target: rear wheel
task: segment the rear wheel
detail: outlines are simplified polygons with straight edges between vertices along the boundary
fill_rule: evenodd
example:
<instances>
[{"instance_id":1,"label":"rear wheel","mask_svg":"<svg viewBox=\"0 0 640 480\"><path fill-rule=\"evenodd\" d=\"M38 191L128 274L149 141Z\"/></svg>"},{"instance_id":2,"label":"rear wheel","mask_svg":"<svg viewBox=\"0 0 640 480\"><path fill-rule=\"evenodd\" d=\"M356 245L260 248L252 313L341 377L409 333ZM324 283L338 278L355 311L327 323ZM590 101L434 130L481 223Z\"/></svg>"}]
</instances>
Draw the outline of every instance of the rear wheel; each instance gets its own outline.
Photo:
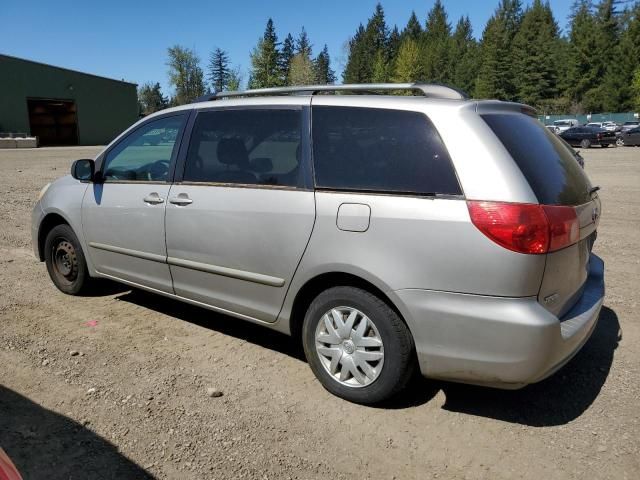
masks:
<instances>
[{"instance_id":1,"label":"rear wheel","mask_svg":"<svg viewBox=\"0 0 640 480\"><path fill-rule=\"evenodd\" d=\"M618 137L616 140L616 144L619 148L620 147L624 146L624 139L622 137Z\"/></svg>"},{"instance_id":2,"label":"rear wheel","mask_svg":"<svg viewBox=\"0 0 640 480\"><path fill-rule=\"evenodd\" d=\"M89 288L92 280L89 275L84 255L73 229L68 225L64 224L54 227L47 235L45 241L45 261L49 275L58 289L67 294L74 295L80 294Z\"/></svg>"},{"instance_id":3,"label":"rear wheel","mask_svg":"<svg viewBox=\"0 0 640 480\"><path fill-rule=\"evenodd\" d=\"M591 147L591 141L588 139L583 139L580 144L582 148L587 149Z\"/></svg>"},{"instance_id":4,"label":"rear wheel","mask_svg":"<svg viewBox=\"0 0 640 480\"><path fill-rule=\"evenodd\" d=\"M311 304L305 316L303 327L303 344L306 357L313 372L327 390L336 395L350 401L365 404L378 403L391 397L404 388L415 371L415 358L413 340L409 330L397 313L378 297L362 289L351 287L335 287L322 292Z\"/></svg>"}]
</instances>

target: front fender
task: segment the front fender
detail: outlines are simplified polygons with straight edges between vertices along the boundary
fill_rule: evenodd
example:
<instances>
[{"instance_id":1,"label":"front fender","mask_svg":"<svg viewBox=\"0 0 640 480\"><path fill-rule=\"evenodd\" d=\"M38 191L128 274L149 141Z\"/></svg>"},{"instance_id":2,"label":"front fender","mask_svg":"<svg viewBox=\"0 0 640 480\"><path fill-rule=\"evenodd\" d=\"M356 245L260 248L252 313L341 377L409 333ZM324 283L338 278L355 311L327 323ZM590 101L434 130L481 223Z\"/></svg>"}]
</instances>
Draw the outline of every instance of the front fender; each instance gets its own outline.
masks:
<instances>
[{"instance_id":1,"label":"front fender","mask_svg":"<svg viewBox=\"0 0 640 480\"><path fill-rule=\"evenodd\" d=\"M82 226L82 208L83 198L89 184L75 180L70 175L61 178L52 183L39 203L41 214L34 207L34 215L32 227L32 235L34 239L34 249L38 257L42 259L44 254L40 250L40 242L43 227L48 225L47 219L54 215L61 217L65 222L71 226L79 241L85 257L90 275L95 276L95 270L88 253L88 245L85 238Z\"/></svg>"}]
</instances>

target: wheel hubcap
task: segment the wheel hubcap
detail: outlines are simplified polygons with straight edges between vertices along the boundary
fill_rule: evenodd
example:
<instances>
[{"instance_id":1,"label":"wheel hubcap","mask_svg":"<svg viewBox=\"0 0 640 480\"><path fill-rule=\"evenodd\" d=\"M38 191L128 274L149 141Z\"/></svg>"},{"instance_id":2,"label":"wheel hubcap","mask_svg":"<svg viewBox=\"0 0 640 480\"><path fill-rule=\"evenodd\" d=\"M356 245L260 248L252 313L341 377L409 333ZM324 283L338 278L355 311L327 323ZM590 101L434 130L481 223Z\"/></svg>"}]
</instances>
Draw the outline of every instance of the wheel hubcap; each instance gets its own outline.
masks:
<instances>
[{"instance_id":1,"label":"wheel hubcap","mask_svg":"<svg viewBox=\"0 0 640 480\"><path fill-rule=\"evenodd\" d=\"M66 240L62 240L55 245L53 254L54 262L54 266L57 273L66 280L70 282L74 281L77 276L77 260L74 247Z\"/></svg>"},{"instance_id":2,"label":"wheel hubcap","mask_svg":"<svg viewBox=\"0 0 640 480\"><path fill-rule=\"evenodd\" d=\"M351 307L337 307L331 309L322 316L318 324L315 335L315 345L317 354L325 370L340 384L351 387L361 387L369 385L379 377L384 361L384 348L382 340L376 326L363 312Z\"/></svg>"}]
</instances>

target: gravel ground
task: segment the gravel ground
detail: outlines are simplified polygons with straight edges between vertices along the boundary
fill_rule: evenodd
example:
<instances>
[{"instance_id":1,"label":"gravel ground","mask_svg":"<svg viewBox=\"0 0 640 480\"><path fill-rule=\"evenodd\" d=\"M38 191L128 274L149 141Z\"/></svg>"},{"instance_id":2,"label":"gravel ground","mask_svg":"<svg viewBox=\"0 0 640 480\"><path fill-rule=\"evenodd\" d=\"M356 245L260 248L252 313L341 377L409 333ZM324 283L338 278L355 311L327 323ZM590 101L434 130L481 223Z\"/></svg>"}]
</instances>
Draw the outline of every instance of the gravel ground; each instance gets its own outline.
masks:
<instances>
[{"instance_id":1,"label":"gravel ground","mask_svg":"<svg viewBox=\"0 0 640 480\"><path fill-rule=\"evenodd\" d=\"M29 226L31 208L42 185L67 172L72 159L94 156L98 148L60 148L0 152L0 442L26 479L130 478L229 479L397 478L532 479L640 479L640 315L638 311L640 267L640 148L594 149L583 151L589 176L602 188L603 214L596 251L607 262L607 299L596 331L586 346L565 368L546 381L518 391L503 391L417 379L400 399L379 408L350 405L324 391L289 338L244 322L109 283L99 297L83 298L64 296L53 287L43 266L31 254ZM210 387L224 392L220 397L207 395Z\"/></svg>"}]
</instances>

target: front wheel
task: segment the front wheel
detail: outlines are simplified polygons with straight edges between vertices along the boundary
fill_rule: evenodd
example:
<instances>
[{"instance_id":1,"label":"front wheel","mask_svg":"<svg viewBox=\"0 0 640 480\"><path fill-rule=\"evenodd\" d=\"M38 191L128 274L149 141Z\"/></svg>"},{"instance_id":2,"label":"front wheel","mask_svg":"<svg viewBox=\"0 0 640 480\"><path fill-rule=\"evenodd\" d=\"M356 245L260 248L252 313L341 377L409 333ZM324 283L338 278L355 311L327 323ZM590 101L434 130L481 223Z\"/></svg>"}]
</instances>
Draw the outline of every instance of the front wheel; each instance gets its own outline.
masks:
<instances>
[{"instance_id":1,"label":"front wheel","mask_svg":"<svg viewBox=\"0 0 640 480\"><path fill-rule=\"evenodd\" d=\"M378 297L362 289L351 287L333 287L319 294L308 308L303 325L303 344L306 357L313 372L327 390L343 399L362 404L374 404L390 398L404 388L415 371L415 357L413 340L410 331L397 313Z\"/></svg>"},{"instance_id":2,"label":"front wheel","mask_svg":"<svg viewBox=\"0 0 640 480\"><path fill-rule=\"evenodd\" d=\"M624 146L624 139L621 137L620 137L616 139L616 144L619 148L620 147Z\"/></svg>"},{"instance_id":3,"label":"front wheel","mask_svg":"<svg viewBox=\"0 0 640 480\"><path fill-rule=\"evenodd\" d=\"M45 261L50 278L59 290L70 295L78 295L88 290L92 280L89 275L85 258L79 242L70 225L63 224L55 227L47 234L45 241Z\"/></svg>"},{"instance_id":4,"label":"front wheel","mask_svg":"<svg viewBox=\"0 0 640 480\"><path fill-rule=\"evenodd\" d=\"M587 139L583 139L580 144L582 148L586 149L590 148L591 144L591 141Z\"/></svg>"}]
</instances>

